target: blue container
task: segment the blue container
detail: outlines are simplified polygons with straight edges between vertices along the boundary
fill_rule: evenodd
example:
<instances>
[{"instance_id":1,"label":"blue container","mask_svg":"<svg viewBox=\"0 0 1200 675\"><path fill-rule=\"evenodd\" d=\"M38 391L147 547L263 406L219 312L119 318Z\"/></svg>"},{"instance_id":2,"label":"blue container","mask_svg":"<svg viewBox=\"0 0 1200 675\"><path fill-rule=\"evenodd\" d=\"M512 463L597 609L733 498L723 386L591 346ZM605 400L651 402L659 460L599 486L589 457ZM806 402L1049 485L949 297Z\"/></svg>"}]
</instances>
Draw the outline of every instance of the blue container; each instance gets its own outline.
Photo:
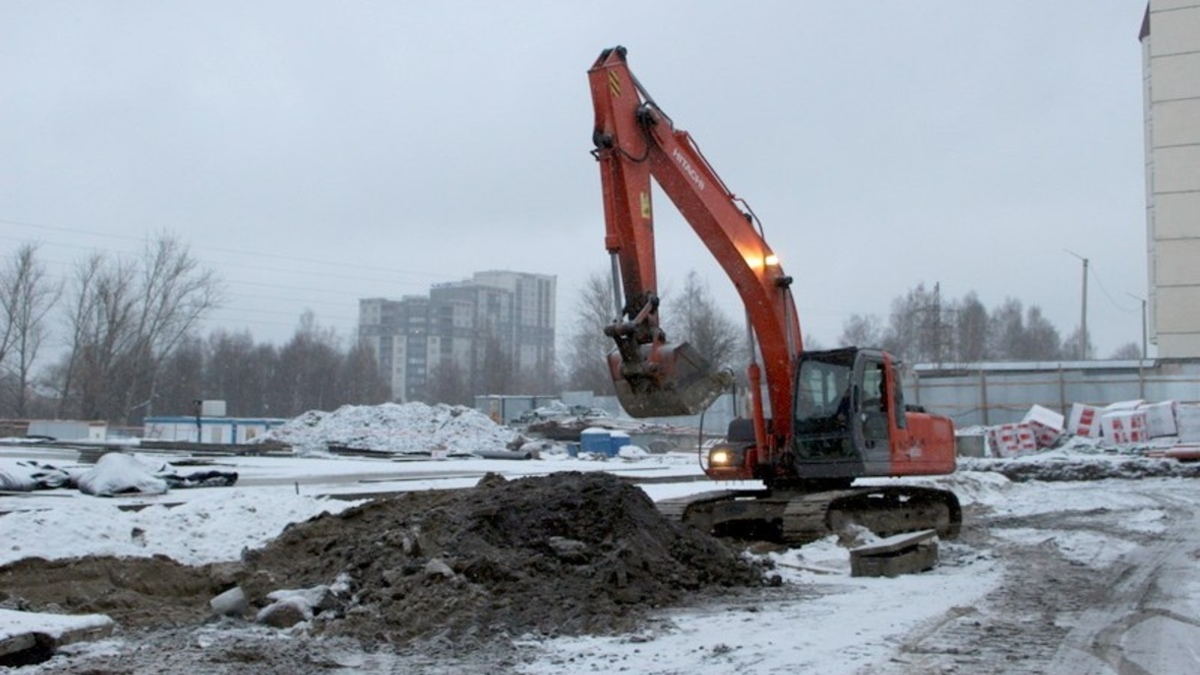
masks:
<instances>
[{"instance_id":1,"label":"blue container","mask_svg":"<svg viewBox=\"0 0 1200 675\"><path fill-rule=\"evenodd\" d=\"M611 437L609 431L604 429L589 428L582 431L580 437L580 448L581 452L607 455L611 455L612 451Z\"/></svg>"},{"instance_id":2,"label":"blue container","mask_svg":"<svg viewBox=\"0 0 1200 675\"><path fill-rule=\"evenodd\" d=\"M622 431L612 431L610 434L610 443L609 456L617 456L621 448L632 443L629 434Z\"/></svg>"},{"instance_id":3,"label":"blue container","mask_svg":"<svg viewBox=\"0 0 1200 675\"><path fill-rule=\"evenodd\" d=\"M566 445L567 453L569 457L576 457L579 455L581 444L577 442L567 442Z\"/></svg>"}]
</instances>

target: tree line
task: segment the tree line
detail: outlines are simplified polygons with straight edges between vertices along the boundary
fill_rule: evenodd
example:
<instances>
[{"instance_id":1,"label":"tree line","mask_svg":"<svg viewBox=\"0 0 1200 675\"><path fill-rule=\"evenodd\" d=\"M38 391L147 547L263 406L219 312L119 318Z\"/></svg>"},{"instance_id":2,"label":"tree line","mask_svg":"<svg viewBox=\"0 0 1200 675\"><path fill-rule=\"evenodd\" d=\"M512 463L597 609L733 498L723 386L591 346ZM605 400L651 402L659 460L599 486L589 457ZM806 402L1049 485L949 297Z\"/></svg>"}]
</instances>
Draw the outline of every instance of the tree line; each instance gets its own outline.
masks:
<instances>
[{"instance_id":1,"label":"tree line","mask_svg":"<svg viewBox=\"0 0 1200 675\"><path fill-rule=\"evenodd\" d=\"M0 264L0 418L97 419L120 425L137 424L146 416L192 414L195 399L224 399L231 415L290 417L312 409L332 409L347 403L379 403L388 399L388 385L380 376L372 353L353 339L347 348L333 330L320 327L311 312L304 314L293 337L283 346L256 343L248 331L234 332L219 329L202 338L199 329L208 315L224 301L224 285L213 270L203 267L182 241L168 233L149 240L139 254L125 257L95 252L76 262L63 278L54 278L40 258L36 244L24 244Z\"/></svg>"},{"instance_id":2,"label":"tree line","mask_svg":"<svg viewBox=\"0 0 1200 675\"><path fill-rule=\"evenodd\" d=\"M991 361L1034 361L1085 360L1095 354L1091 339L1078 326L1064 338L1037 305L1024 306L1020 300L1009 298L989 311L972 290L959 299L944 299L937 284L930 290L923 283L892 301L891 310L886 324L875 315L852 315L845 323L839 341L841 345L880 346L910 363L952 364ZM1129 342L1116 349L1109 357L1116 359L1135 359L1144 356L1137 342Z\"/></svg>"},{"instance_id":3,"label":"tree line","mask_svg":"<svg viewBox=\"0 0 1200 675\"><path fill-rule=\"evenodd\" d=\"M1085 343L1079 327L1064 338L1036 304L1026 307L1020 300L1009 298L989 311L972 291L957 299L942 298L938 284L929 289L922 283L893 300L886 321L877 315L853 314L844 323L836 345L883 348L907 362L946 364L992 361L1045 361L1082 359L1094 354L1089 336ZM730 367L740 375L746 363L746 337L742 322L734 320L719 307L706 284L692 271L679 291L665 291L662 298L664 329L671 342L688 342L715 367ZM564 378L567 388L606 392L612 389L605 356L613 347L602 328L614 319L612 281L605 273L593 272L576 297L574 330L566 337ZM1112 353L1111 359L1142 358L1140 345L1130 341ZM816 340L805 336L805 349L822 349Z\"/></svg>"},{"instance_id":4,"label":"tree line","mask_svg":"<svg viewBox=\"0 0 1200 675\"><path fill-rule=\"evenodd\" d=\"M121 257L96 252L78 261L62 279L50 275L34 244L24 244L0 264L0 418L100 419L116 424L138 424L144 416L191 414L196 399L223 399L232 416L292 417L313 409L330 410L345 404L377 404L392 395L371 351L353 336L345 340L306 311L292 336L283 346L256 342L249 331L214 330L201 336L202 321L225 300L222 280L198 261L177 237L164 233L147 242L139 255ZM893 300L886 322L878 316L854 314L845 322L837 344L885 348L910 363L966 363L983 361L1076 359L1092 351L1077 329L1064 339L1039 308L1011 298L988 310L973 291L958 299L942 298L939 287L921 284ZM432 364L423 401L470 404L476 394L550 394L565 390L612 391L606 356L613 346L602 330L615 318L611 278L599 271L589 276L576 297L573 327L560 343L559 362L542 364L535 373L516 373L497 345L488 342L479 373L463 373L453 362ZM687 341L714 365L744 371L746 348L745 325L723 311L698 273L690 272L680 287L663 292L663 327L672 342ZM1114 351L1112 358L1137 358L1143 355L1135 342ZM806 349L821 347L806 337Z\"/></svg>"}]
</instances>

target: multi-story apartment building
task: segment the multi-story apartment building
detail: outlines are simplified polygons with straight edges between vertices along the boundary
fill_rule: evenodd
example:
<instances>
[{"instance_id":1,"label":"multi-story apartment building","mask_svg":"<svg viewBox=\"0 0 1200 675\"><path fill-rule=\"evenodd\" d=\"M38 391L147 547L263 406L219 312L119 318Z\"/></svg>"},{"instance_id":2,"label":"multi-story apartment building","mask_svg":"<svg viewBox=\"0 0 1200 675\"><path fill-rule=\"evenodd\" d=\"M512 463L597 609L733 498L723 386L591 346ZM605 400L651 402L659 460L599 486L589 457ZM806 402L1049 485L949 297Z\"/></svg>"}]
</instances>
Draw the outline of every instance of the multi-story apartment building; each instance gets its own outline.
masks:
<instances>
[{"instance_id":1,"label":"multi-story apartment building","mask_svg":"<svg viewBox=\"0 0 1200 675\"><path fill-rule=\"evenodd\" d=\"M1200 357L1200 0L1149 0L1139 36L1143 53L1143 70L1149 295L1148 301L1150 336L1160 358Z\"/></svg>"},{"instance_id":2,"label":"multi-story apartment building","mask_svg":"<svg viewBox=\"0 0 1200 675\"><path fill-rule=\"evenodd\" d=\"M400 300L373 298L360 300L359 337L371 348L381 373L390 384L393 400L405 401L423 398L429 366L429 343L430 299L422 296L406 296Z\"/></svg>"},{"instance_id":3,"label":"multi-story apartment building","mask_svg":"<svg viewBox=\"0 0 1200 675\"><path fill-rule=\"evenodd\" d=\"M432 391L429 377L452 371L464 380L463 385L536 387L540 382L549 382L554 369L555 312L556 280L554 276L503 271L477 272L472 279L433 286L428 297L410 295L400 300L377 298L360 300L359 334L373 350L381 371L391 383L393 400L401 401L423 399Z\"/></svg>"}]
</instances>

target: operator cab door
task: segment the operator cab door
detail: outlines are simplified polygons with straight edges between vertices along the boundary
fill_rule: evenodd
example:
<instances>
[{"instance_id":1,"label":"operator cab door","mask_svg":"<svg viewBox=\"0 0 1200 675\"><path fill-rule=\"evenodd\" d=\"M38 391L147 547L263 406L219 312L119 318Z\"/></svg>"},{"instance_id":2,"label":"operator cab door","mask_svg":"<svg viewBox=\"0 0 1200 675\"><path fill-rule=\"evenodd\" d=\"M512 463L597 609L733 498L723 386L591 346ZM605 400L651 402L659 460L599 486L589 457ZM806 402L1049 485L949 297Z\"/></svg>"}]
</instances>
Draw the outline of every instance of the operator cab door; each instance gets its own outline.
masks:
<instances>
[{"instance_id":1,"label":"operator cab door","mask_svg":"<svg viewBox=\"0 0 1200 675\"><path fill-rule=\"evenodd\" d=\"M890 365L880 352L862 351L855 369L855 379L860 393L852 423L852 432L862 455L866 475L888 475L890 463L890 450L892 442L891 425L889 421L889 405L895 402L889 400L888 391L894 391L894 387L889 388L887 375Z\"/></svg>"}]
</instances>

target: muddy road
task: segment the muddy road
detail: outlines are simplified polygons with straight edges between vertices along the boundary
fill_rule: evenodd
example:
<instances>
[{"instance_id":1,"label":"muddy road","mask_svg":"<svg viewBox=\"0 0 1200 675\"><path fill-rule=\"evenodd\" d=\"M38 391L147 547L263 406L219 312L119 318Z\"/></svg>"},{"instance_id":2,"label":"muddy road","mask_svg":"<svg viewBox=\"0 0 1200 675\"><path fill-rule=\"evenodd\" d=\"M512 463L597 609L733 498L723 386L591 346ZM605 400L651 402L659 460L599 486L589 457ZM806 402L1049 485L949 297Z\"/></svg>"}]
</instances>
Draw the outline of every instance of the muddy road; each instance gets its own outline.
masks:
<instances>
[{"instance_id":1,"label":"muddy road","mask_svg":"<svg viewBox=\"0 0 1200 675\"><path fill-rule=\"evenodd\" d=\"M1152 522L1129 516L1121 507L1041 513L1031 516L999 514L987 509L975 509L963 541L979 549L989 549L1006 562L1005 580L980 603L957 608L910 635L886 673L940 672L945 673L995 672L1058 675L1102 674L1135 675L1200 672L1200 486L1193 481L1137 481L1135 492L1156 505L1159 518ZM1099 489L1112 481L1078 484Z\"/></svg>"}]
</instances>

